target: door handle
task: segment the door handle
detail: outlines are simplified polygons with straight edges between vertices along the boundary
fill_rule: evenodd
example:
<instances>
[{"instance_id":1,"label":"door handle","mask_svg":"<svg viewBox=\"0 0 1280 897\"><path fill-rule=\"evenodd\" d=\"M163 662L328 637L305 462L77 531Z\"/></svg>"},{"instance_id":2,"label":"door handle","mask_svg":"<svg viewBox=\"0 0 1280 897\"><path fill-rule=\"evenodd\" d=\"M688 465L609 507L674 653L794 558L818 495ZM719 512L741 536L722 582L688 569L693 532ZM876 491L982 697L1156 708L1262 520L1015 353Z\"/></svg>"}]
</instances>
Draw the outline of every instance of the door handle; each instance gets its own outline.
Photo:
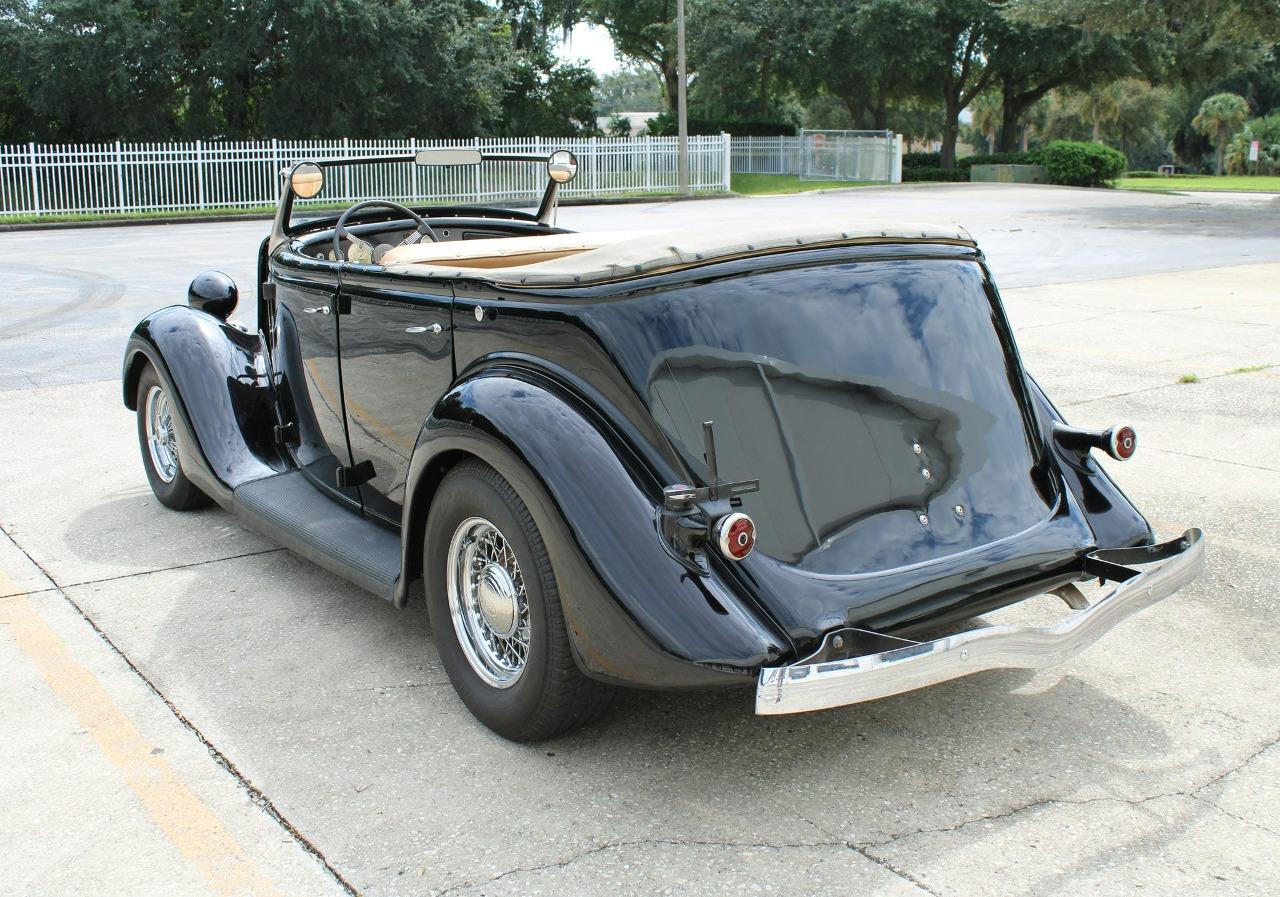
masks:
<instances>
[{"instance_id":1,"label":"door handle","mask_svg":"<svg viewBox=\"0 0 1280 897\"><path fill-rule=\"evenodd\" d=\"M303 309L304 313L309 314L322 313L320 314L328 315L332 312L328 304L323 306L311 307L307 307Z\"/></svg>"},{"instance_id":2,"label":"door handle","mask_svg":"<svg viewBox=\"0 0 1280 897\"><path fill-rule=\"evenodd\" d=\"M429 326L413 326L405 328L405 332L411 334L430 333L436 335L442 334L444 328L440 323L435 323Z\"/></svg>"}]
</instances>

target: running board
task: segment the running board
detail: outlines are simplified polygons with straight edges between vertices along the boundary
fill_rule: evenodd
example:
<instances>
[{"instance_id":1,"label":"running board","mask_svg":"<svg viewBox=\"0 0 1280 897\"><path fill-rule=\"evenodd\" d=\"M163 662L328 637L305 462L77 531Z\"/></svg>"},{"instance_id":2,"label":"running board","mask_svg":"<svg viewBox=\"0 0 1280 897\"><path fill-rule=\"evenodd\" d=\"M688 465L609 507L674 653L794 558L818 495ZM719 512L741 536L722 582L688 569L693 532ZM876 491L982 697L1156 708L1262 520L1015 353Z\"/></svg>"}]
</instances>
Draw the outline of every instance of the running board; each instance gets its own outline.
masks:
<instances>
[{"instance_id":1,"label":"running board","mask_svg":"<svg viewBox=\"0 0 1280 897\"><path fill-rule=\"evenodd\" d=\"M231 510L250 527L310 561L364 589L388 600L394 600L401 564L401 547L398 535L342 506L319 491L300 469L249 482L234 488Z\"/></svg>"}]
</instances>

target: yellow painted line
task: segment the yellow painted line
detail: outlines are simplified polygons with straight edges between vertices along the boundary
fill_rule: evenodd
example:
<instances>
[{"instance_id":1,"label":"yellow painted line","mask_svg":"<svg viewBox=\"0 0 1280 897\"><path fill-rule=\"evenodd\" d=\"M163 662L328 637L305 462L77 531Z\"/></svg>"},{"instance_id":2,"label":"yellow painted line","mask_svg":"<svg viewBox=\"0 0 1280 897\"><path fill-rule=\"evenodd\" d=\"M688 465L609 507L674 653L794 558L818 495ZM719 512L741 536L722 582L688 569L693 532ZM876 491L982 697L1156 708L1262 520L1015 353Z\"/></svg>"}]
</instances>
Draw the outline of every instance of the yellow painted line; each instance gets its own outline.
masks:
<instances>
[{"instance_id":1,"label":"yellow painted line","mask_svg":"<svg viewBox=\"0 0 1280 897\"><path fill-rule=\"evenodd\" d=\"M158 827L208 884L213 893L230 897L271 897L280 893L200 798L185 783L165 757L151 752L154 748L113 701L95 675L72 656L66 644L40 616L26 596L18 595L0 599L0 622L43 677L54 693L73 713L152 818ZM0 571L0 587L10 584L8 578Z\"/></svg>"}]
</instances>

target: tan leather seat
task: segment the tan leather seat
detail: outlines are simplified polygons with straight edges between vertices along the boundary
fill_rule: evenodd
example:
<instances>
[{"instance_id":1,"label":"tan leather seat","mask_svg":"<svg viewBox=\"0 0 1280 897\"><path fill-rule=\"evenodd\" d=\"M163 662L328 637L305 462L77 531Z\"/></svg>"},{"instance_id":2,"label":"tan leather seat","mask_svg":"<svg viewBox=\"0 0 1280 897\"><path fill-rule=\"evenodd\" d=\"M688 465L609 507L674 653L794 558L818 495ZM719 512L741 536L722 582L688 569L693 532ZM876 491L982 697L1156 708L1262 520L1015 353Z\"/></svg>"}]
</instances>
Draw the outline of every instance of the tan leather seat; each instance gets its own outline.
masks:
<instances>
[{"instance_id":1,"label":"tan leather seat","mask_svg":"<svg viewBox=\"0 0 1280 897\"><path fill-rule=\"evenodd\" d=\"M537 236L498 238L421 243L393 248L383 256L382 264L387 267L406 265L428 265L453 269L492 268L509 268L546 262L644 236L649 232L619 231L613 232L572 233Z\"/></svg>"}]
</instances>

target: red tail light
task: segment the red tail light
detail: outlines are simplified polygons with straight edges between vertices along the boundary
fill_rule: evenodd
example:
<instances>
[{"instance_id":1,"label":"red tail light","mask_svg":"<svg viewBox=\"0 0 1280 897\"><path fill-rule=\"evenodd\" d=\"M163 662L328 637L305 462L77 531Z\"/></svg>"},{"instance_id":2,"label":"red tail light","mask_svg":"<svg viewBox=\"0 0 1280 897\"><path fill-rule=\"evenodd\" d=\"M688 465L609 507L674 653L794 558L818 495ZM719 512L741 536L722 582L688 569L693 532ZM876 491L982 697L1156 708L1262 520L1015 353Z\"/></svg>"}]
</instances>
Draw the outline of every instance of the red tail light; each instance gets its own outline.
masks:
<instances>
[{"instance_id":1,"label":"red tail light","mask_svg":"<svg viewBox=\"0 0 1280 897\"><path fill-rule=\"evenodd\" d=\"M1108 445L1108 454L1117 460L1124 461L1130 459L1136 451L1137 437L1135 430L1127 425L1113 427L1109 432Z\"/></svg>"},{"instance_id":2,"label":"red tail light","mask_svg":"<svg viewBox=\"0 0 1280 897\"><path fill-rule=\"evenodd\" d=\"M755 542L755 526L751 518L742 513L735 512L727 515L720 520L716 527L716 538L721 553L730 560L741 561L752 552Z\"/></svg>"}]
</instances>

